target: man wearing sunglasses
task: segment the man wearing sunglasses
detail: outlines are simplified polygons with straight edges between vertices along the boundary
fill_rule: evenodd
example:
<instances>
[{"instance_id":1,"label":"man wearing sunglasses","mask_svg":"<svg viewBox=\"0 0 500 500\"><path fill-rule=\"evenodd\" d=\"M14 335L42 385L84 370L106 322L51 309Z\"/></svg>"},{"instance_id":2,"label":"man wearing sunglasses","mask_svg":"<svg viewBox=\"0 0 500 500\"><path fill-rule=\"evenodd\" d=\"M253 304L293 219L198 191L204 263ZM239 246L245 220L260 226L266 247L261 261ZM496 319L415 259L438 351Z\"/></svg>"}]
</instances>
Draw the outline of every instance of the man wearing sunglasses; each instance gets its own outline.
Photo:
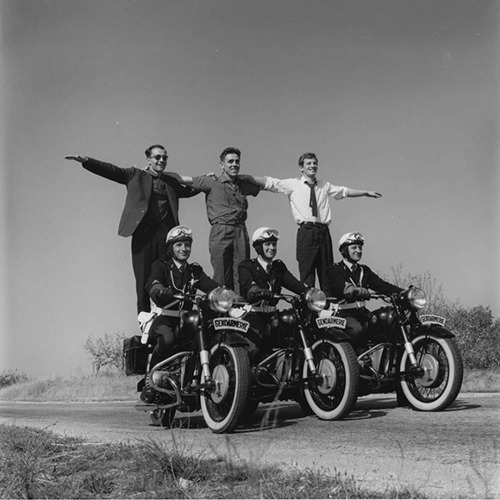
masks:
<instances>
[{"instance_id":1,"label":"man wearing sunglasses","mask_svg":"<svg viewBox=\"0 0 500 500\"><path fill-rule=\"evenodd\" d=\"M138 313L150 311L150 301L145 289L146 282L151 272L152 263L160 258L168 231L173 227L179 224L178 212L179 208L179 198L184 198L196 195L198 191L180 184L177 180L163 174L166 167L168 157L166 149L162 145L156 144L146 149L145 153L147 160L146 168L140 169L135 167L123 168L85 156L69 155L64 159L80 162L86 170L126 186L127 192L125 204L119 225L118 234L124 237L132 236L132 263L136 283L137 305Z\"/></svg>"}]
</instances>

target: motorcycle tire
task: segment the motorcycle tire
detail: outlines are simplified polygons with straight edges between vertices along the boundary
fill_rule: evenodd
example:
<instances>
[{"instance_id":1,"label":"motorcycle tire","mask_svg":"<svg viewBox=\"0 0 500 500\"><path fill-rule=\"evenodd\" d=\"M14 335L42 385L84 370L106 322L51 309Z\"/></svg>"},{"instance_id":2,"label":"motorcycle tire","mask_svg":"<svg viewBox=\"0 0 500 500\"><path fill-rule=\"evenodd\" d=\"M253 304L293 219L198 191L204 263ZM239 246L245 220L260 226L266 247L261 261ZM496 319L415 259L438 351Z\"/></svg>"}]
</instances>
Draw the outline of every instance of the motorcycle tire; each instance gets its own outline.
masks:
<instances>
[{"instance_id":1,"label":"motorcycle tire","mask_svg":"<svg viewBox=\"0 0 500 500\"><path fill-rule=\"evenodd\" d=\"M421 411L440 411L451 405L458 395L461 388L463 377L463 362L456 341L452 338L440 338L431 334L415 338L412 342L418 365L424 368L426 374L420 378L413 378L407 377L400 382L402 391L412 408ZM401 358L400 371L409 371L411 363L406 350Z\"/></svg>"},{"instance_id":2,"label":"motorcycle tire","mask_svg":"<svg viewBox=\"0 0 500 500\"><path fill-rule=\"evenodd\" d=\"M176 411L176 408L172 407L167 409L157 409L153 410L150 414L151 420L154 426L160 426L166 428L170 428L172 427Z\"/></svg>"},{"instance_id":3,"label":"motorcycle tire","mask_svg":"<svg viewBox=\"0 0 500 500\"><path fill-rule=\"evenodd\" d=\"M329 340L322 340L315 343L312 347L313 357L318 373L318 382L310 381L304 385L303 390L305 398L310 408L318 418L325 420L339 420L347 416L355 404L357 399L360 379L359 366L353 347L347 342L333 342ZM304 360L303 371L303 378L307 379L311 375L308 363Z\"/></svg>"},{"instance_id":4,"label":"motorcycle tire","mask_svg":"<svg viewBox=\"0 0 500 500\"><path fill-rule=\"evenodd\" d=\"M245 410L249 396L251 377L250 363L247 351L244 347L234 347L224 343L220 343L212 348L210 356L210 372L215 384L215 390L203 390L200 396L200 402L203 416L206 423L213 433L228 433L233 431L241 420Z\"/></svg>"}]
</instances>

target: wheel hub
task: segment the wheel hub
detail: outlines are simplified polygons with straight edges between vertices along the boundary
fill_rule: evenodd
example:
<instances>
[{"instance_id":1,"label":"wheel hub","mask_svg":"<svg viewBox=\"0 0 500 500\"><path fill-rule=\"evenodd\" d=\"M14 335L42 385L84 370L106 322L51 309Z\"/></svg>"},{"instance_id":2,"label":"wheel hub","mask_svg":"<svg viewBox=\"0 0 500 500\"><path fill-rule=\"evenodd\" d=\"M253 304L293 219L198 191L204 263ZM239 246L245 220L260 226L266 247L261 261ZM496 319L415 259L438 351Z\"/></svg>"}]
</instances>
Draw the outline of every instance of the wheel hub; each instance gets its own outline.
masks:
<instances>
[{"instance_id":1,"label":"wheel hub","mask_svg":"<svg viewBox=\"0 0 500 500\"><path fill-rule=\"evenodd\" d=\"M218 404L222 402L226 398L229 388L229 384L230 378L229 373L227 369L224 365L217 365L214 369L212 375L213 380L214 384L214 389L211 394L211 398L214 403Z\"/></svg>"},{"instance_id":2,"label":"wheel hub","mask_svg":"<svg viewBox=\"0 0 500 500\"><path fill-rule=\"evenodd\" d=\"M424 373L422 377L415 379L421 386L426 387L430 387L434 386L439 379L440 372L440 368L439 361L435 357L430 354L424 354L420 360L419 366L423 369Z\"/></svg>"},{"instance_id":3,"label":"wheel hub","mask_svg":"<svg viewBox=\"0 0 500 500\"><path fill-rule=\"evenodd\" d=\"M329 359L322 359L319 363L318 370L318 374L321 379L317 386L318 391L322 394L327 395L331 393L337 384L337 370L333 362Z\"/></svg>"}]
</instances>

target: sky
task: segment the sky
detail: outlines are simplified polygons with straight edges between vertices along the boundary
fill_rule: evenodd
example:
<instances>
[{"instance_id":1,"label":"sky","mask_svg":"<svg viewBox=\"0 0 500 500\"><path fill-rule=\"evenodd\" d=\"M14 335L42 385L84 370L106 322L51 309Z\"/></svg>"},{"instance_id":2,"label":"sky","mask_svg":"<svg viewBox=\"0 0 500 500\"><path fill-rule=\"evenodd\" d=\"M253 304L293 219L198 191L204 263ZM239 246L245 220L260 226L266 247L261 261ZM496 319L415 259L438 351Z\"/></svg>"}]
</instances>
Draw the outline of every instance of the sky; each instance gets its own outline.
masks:
<instances>
[{"instance_id":1,"label":"sky","mask_svg":"<svg viewBox=\"0 0 500 500\"><path fill-rule=\"evenodd\" d=\"M242 172L283 178L299 176L298 157L309 150L319 157L319 177L338 185L381 192L381 199L360 198L331 201L333 220L330 228L335 247L342 233L360 230L366 238L363 262L385 276L399 263L408 274L430 273L450 300L459 300L465 307L488 306L500 317L499 276L498 60L499 38L499 2L484 0L84 0L0 0L1 71L1 217L0 221L1 339L0 371L14 369L35 376L70 374L90 370L90 360L83 348L87 338L117 333L129 336L138 334L129 240L116 235L126 193L125 187L89 173L77 163L64 160L67 154L87 155L122 166L145 166L144 150L153 143L165 144L169 155L168 169L192 176L220 170L218 156L227 145L242 149ZM248 232L264 225L278 228L281 234L278 255L296 275L295 227L286 196L264 192L249 200ZM211 275L204 195L181 201L180 220L193 228L195 241L192 256Z\"/></svg>"}]
</instances>

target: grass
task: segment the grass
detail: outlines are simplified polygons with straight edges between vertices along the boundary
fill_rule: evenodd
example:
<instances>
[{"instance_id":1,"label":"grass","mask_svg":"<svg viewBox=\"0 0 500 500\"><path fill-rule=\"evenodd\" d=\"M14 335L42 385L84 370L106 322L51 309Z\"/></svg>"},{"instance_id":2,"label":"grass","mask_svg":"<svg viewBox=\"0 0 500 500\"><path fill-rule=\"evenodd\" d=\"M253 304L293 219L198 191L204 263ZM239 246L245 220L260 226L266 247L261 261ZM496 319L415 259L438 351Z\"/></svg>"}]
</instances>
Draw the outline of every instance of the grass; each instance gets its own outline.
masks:
<instances>
[{"instance_id":1,"label":"grass","mask_svg":"<svg viewBox=\"0 0 500 500\"><path fill-rule=\"evenodd\" d=\"M62 377L58 376L32 379L22 378L23 381L4 387L0 387L0 399L15 401L74 401L78 402L107 401L127 401L137 398L136 386L141 377L134 376L128 378L121 372L102 372L98 376L81 374L74 375L70 377ZM500 370L466 370L461 393L474 392L500 392Z\"/></svg>"},{"instance_id":2,"label":"grass","mask_svg":"<svg viewBox=\"0 0 500 500\"><path fill-rule=\"evenodd\" d=\"M179 444L179 439L174 439L170 450L167 444L151 440L135 443L102 444L86 443L81 439L58 436L48 428L42 430L12 425L0 425L0 498L273 498L427 498L411 487L381 491L372 491L359 487L353 477L333 471L291 468L285 470L277 466L254 466L247 461L216 455L211 451L194 455L187 445ZM140 377L127 377L118 371L97 376L80 374L68 378L56 377L28 380L20 376L21 381L0 389L0 399L23 401L110 401L136 399L135 386ZM500 371L475 370L467 371L462 392L495 392L500 390Z\"/></svg>"},{"instance_id":3,"label":"grass","mask_svg":"<svg viewBox=\"0 0 500 500\"><path fill-rule=\"evenodd\" d=\"M150 441L134 444L86 444L79 439L58 436L48 429L41 430L11 425L0 425L0 498L251 498L424 498L411 489L388 490L382 493L359 488L353 478L336 472L332 474L320 471L291 469L286 471L274 466L258 468L247 462L235 462L224 457L208 454L194 455L176 445L168 451L162 443Z\"/></svg>"}]
</instances>

